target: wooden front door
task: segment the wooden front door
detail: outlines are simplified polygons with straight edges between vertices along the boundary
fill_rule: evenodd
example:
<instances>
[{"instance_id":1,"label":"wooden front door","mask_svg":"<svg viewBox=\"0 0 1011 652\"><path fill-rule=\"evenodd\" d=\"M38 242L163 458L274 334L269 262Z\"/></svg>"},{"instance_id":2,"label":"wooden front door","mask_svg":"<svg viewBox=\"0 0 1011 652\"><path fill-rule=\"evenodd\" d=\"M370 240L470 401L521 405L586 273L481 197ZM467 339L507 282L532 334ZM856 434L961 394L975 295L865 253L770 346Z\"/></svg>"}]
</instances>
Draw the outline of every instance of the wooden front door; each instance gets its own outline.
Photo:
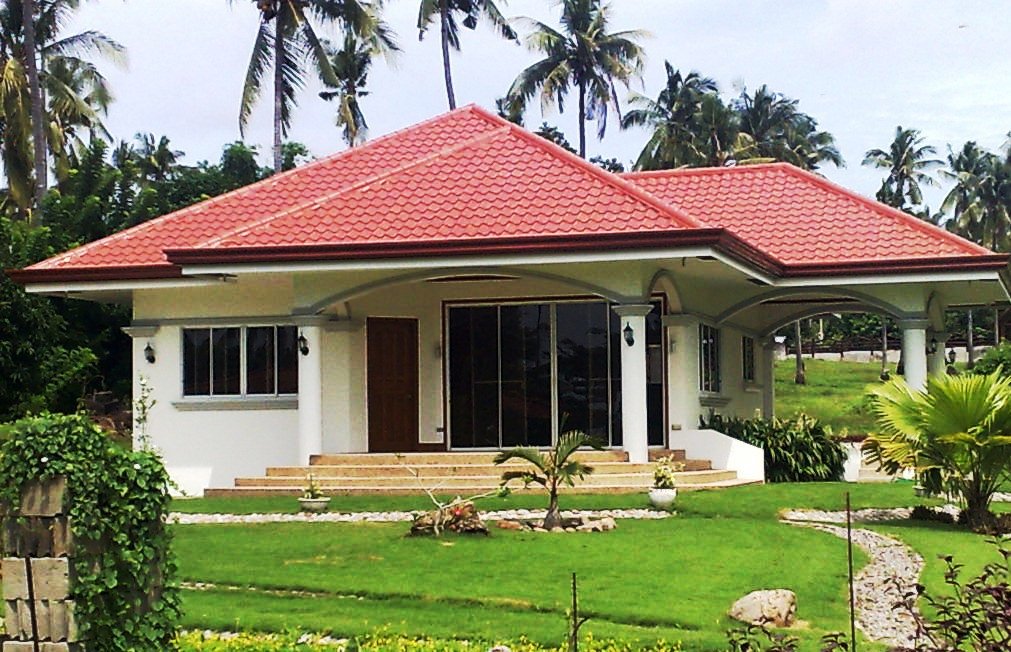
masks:
<instances>
[{"instance_id":1,"label":"wooden front door","mask_svg":"<svg viewBox=\"0 0 1011 652\"><path fill-rule=\"evenodd\" d=\"M398 318L367 318L367 387L369 452L407 452L417 450L419 434L419 396L418 323L416 319Z\"/></svg>"}]
</instances>

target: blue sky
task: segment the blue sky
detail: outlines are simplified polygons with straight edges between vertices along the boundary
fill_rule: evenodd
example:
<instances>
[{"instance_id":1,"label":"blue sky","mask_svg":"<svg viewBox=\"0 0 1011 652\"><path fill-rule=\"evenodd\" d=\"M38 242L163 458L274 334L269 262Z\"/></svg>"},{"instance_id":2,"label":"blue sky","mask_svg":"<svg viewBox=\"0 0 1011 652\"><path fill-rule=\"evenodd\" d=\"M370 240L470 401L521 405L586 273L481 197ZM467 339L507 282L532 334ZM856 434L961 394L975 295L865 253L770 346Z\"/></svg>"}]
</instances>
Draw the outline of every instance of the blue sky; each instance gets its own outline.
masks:
<instances>
[{"instance_id":1,"label":"blue sky","mask_svg":"<svg viewBox=\"0 0 1011 652\"><path fill-rule=\"evenodd\" d=\"M612 0L614 29L646 28L653 36L644 42L649 59L643 84L632 89L654 97L662 82L664 59L684 70L695 69L717 80L724 91L765 84L800 101L800 107L835 135L848 167L822 170L830 179L871 196L880 184L881 172L859 166L866 149L887 146L896 125L919 128L943 155L947 142L957 146L971 138L992 149L1002 145L1011 126L1011 47L1006 35L1011 22L1011 2L907 0ZM237 114L241 85L259 18L250 0L93 0L85 3L67 30L99 29L128 47L130 64L123 71L104 63L117 99L107 121L116 138L130 138L138 130L168 135L189 162L218 158L222 144L238 139ZM388 0L386 15L404 47L392 66L379 61L370 79L370 96L363 101L372 135L380 135L438 114L446 109L437 31L419 42L415 25L418 0ZM492 108L519 71L537 56L482 27L463 35L463 53L453 58L458 101ZM318 99L312 85L302 94L291 138L306 143L317 157L344 148L332 121L333 107ZM603 141L589 143L589 153L632 161L646 140L645 132L616 130L613 123ZM499 0L507 16L529 16L555 24L559 10L546 0ZM268 159L270 135L270 101L260 104L246 136ZM563 114L542 114L534 106L526 122L535 128L542 119L557 125L576 141L575 101ZM940 191L927 194L932 208L940 202Z\"/></svg>"}]
</instances>

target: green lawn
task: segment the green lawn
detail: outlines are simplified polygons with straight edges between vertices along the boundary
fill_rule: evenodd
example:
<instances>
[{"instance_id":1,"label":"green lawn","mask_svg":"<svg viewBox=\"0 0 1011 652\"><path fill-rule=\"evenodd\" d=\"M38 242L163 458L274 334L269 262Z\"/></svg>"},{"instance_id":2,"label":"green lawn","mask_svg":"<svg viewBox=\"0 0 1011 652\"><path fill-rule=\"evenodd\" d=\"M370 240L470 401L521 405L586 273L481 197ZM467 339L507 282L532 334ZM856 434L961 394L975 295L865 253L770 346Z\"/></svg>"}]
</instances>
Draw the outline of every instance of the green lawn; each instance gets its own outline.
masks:
<instances>
[{"instance_id":1,"label":"green lawn","mask_svg":"<svg viewBox=\"0 0 1011 652\"><path fill-rule=\"evenodd\" d=\"M724 615L734 599L756 588L789 587L798 592L799 617L809 625L798 632L808 649L816 649L815 641L823 632L846 629L845 547L841 539L775 522L778 511L788 507L840 509L849 490L855 507L915 504L910 484L865 485L821 484L751 486L722 491L686 493L679 497L679 516L663 521L621 521L618 530L605 534L549 535L493 530L491 537L406 538L406 524L287 524L175 526L182 580L217 584L216 589L184 591L185 627L279 631L288 627L346 635L365 635L379 630L448 639L517 640L521 634L544 644L557 644L564 636L570 572L579 574L581 605L592 618L585 630L590 635L645 643L661 639L683 641L686 650L723 650L725 630L733 625ZM642 496L573 496L563 497L563 507L641 506ZM402 509L425 505L412 497L371 498L336 505L337 509ZM245 511L290 511L293 499L249 499L235 502ZM544 496L512 496L504 501L487 500L482 507L543 505ZM221 501L185 501L188 508L226 509Z\"/></svg>"},{"instance_id":2,"label":"green lawn","mask_svg":"<svg viewBox=\"0 0 1011 652\"><path fill-rule=\"evenodd\" d=\"M879 383L880 363L868 363L805 358L806 385L797 385L794 381L795 366L793 358L777 361L775 373L776 379L776 415L782 417L790 417L799 412L804 412L821 420L831 426L836 433L865 434L873 430L874 422L866 397L866 387ZM893 376L895 367L891 365Z\"/></svg>"}]
</instances>

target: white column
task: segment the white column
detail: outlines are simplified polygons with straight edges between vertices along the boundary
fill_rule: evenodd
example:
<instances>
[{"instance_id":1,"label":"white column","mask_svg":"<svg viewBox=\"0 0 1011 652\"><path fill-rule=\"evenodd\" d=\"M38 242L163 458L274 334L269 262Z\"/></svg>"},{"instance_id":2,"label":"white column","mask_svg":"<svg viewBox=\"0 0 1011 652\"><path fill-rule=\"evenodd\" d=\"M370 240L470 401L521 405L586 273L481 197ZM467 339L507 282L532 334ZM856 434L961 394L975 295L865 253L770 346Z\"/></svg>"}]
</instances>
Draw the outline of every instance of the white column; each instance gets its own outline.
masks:
<instances>
[{"instance_id":1,"label":"white column","mask_svg":"<svg viewBox=\"0 0 1011 652\"><path fill-rule=\"evenodd\" d=\"M645 317L653 308L648 304L627 304L616 306L612 309L621 317L620 325L621 333L621 383L622 435L625 449L632 463L648 463L647 403L646 337ZM631 329L631 345L626 341L625 332L627 327Z\"/></svg>"},{"instance_id":2,"label":"white column","mask_svg":"<svg viewBox=\"0 0 1011 652\"><path fill-rule=\"evenodd\" d=\"M899 325L902 331L902 355L905 380L910 387L915 390L922 390L926 388L927 376L927 356L926 352L927 342L926 334L929 322L925 319L900 320Z\"/></svg>"},{"instance_id":3,"label":"white column","mask_svg":"<svg viewBox=\"0 0 1011 652\"><path fill-rule=\"evenodd\" d=\"M310 456L322 453L322 436L323 432L322 415L322 327L317 325L306 325L299 328L300 337L304 337L308 349L305 355L299 354L298 433L298 459L300 464L308 464Z\"/></svg>"},{"instance_id":4,"label":"white column","mask_svg":"<svg viewBox=\"0 0 1011 652\"><path fill-rule=\"evenodd\" d=\"M928 348L932 347L936 342L936 350L929 356L929 372L933 375L942 375L946 374L947 369L946 346L948 334L944 332L928 332Z\"/></svg>"},{"instance_id":5,"label":"white column","mask_svg":"<svg viewBox=\"0 0 1011 652\"><path fill-rule=\"evenodd\" d=\"M699 318L686 314L672 314L663 316L663 323L667 328L669 352L668 390L669 428L668 438L676 431L698 429L701 410L699 400L699 349L698 345L699 329Z\"/></svg>"},{"instance_id":6,"label":"white column","mask_svg":"<svg viewBox=\"0 0 1011 652\"><path fill-rule=\"evenodd\" d=\"M775 414L775 375L776 345L775 336L770 336L761 340L761 364L763 403L763 418L768 420L773 418Z\"/></svg>"}]
</instances>

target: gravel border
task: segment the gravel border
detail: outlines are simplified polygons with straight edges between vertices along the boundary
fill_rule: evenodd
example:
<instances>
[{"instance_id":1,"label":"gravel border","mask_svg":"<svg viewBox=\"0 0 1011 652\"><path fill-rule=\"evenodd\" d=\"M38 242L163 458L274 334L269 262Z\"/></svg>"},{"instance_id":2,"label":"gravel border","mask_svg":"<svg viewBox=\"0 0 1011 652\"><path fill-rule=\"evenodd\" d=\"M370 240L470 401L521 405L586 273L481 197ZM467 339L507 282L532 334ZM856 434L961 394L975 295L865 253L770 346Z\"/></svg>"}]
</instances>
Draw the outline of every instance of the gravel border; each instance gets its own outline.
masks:
<instances>
[{"instance_id":1,"label":"gravel border","mask_svg":"<svg viewBox=\"0 0 1011 652\"><path fill-rule=\"evenodd\" d=\"M869 554L870 562L854 577L854 590L856 601L857 625L871 640L883 642L893 646L910 646L915 642L916 626L913 614L894 609L910 591L914 591L924 564L923 558L899 540L865 529L852 529L853 543ZM846 527L837 524L846 522L846 512L791 510L784 513L781 518L785 522L795 526L812 528L846 539L847 533ZM866 509L853 512L853 521L882 522L908 518L912 508ZM945 506L944 511L958 508L953 506Z\"/></svg>"},{"instance_id":2,"label":"gravel border","mask_svg":"<svg viewBox=\"0 0 1011 652\"><path fill-rule=\"evenodd\" d=\"M331 512L318 514L304 513L276 513L240 515L232 514L205 514L171 513L168 518L168 523L181 525L202 524L241 524L309 522L344 523L379 523L410 522L418 515L426 512L426 510L412 511L382 512L357 512L353 513ZM659 520L669 518L675 514L671 512L648 509L612 509L608 510L566 510L561 513L564 518L580 519L586 517L595 520L605 518L643 520ZM544 519L545 510L516 509L481 512L482 519L486 521L511 520L527 520Z\"/></svg>"}]
</instances>

